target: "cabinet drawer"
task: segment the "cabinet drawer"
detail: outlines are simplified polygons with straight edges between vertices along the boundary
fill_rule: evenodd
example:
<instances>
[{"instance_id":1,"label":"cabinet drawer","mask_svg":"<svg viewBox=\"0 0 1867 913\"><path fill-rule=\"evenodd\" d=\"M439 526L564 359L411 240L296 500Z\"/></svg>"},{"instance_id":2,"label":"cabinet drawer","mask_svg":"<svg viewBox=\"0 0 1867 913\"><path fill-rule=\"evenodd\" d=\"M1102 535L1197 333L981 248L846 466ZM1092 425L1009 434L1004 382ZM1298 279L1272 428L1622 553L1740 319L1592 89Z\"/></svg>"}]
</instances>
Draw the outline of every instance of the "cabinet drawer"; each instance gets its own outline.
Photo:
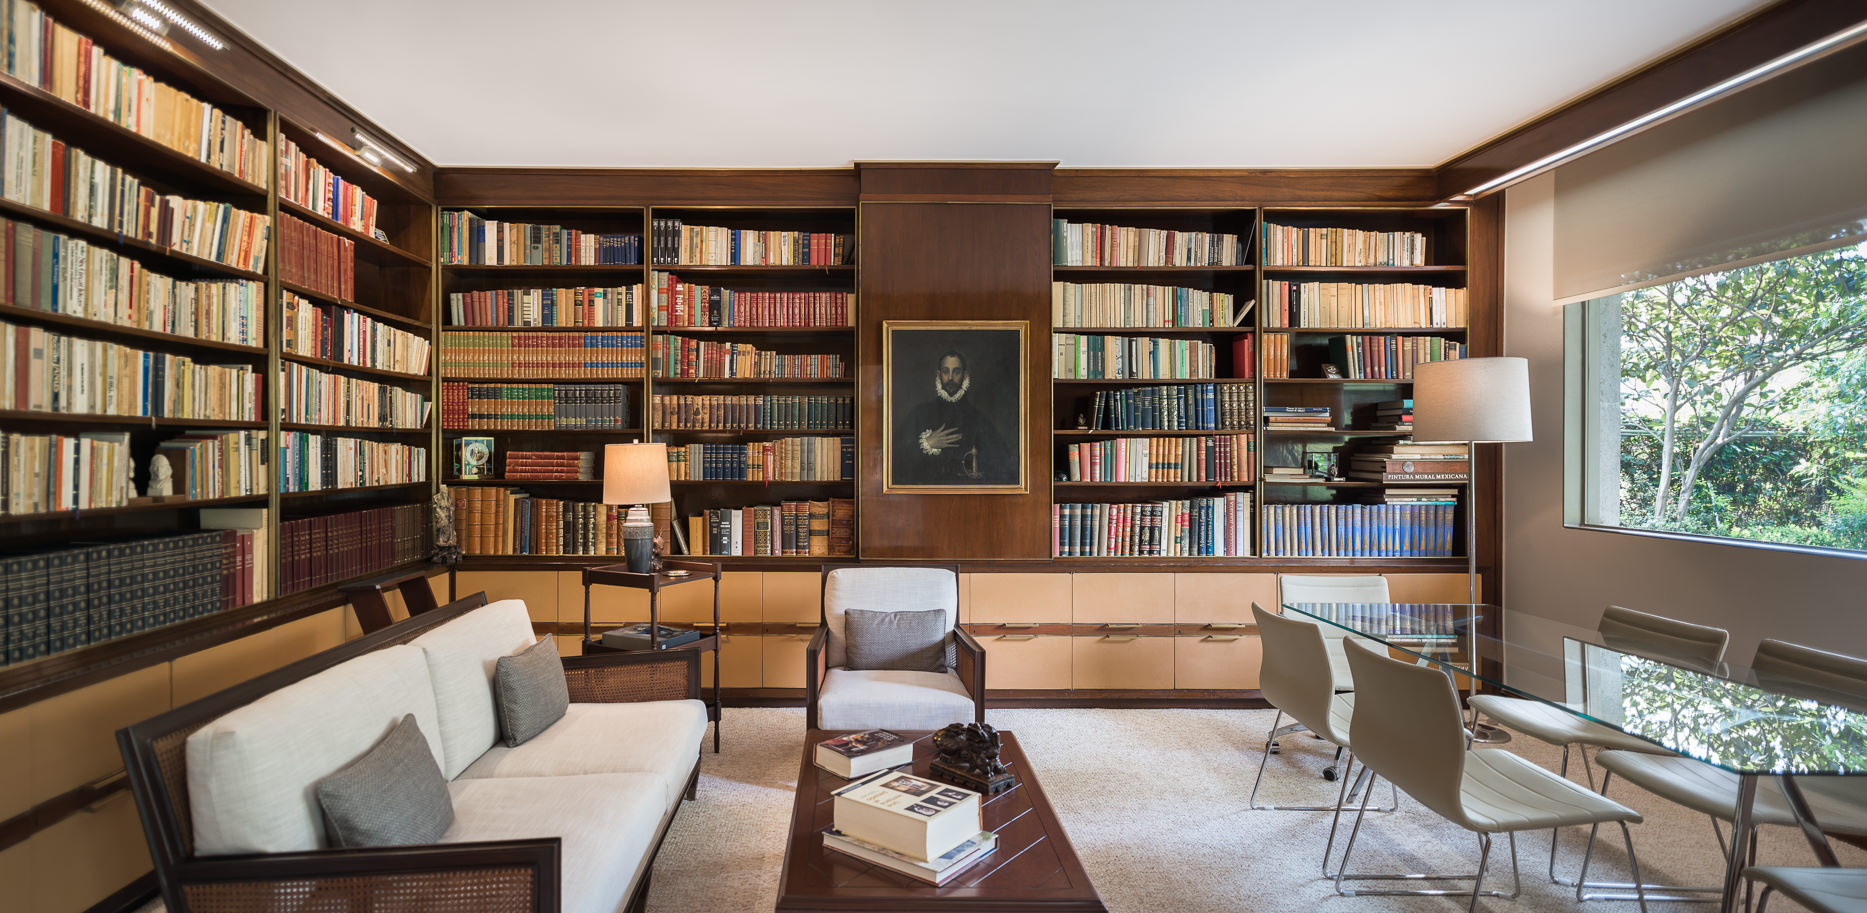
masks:
<instances>
[{"instance_id":1,"label":"cabinet drawer","mask_svg":"<svg viewBox=\"0 0 1867 913\"><path fill-rule=\"evenodd\" d=\"M1253 621L1251 605L1254 601L1273 612L1278 610L1278 580L1276 574L1214 573L1175 573L1175 620L1180 624L1214 622L1249 623Z\"/></svg>"},{"instance_id":2,"label":"cabinet drawer","mask_svg":"<svg viewBox=\"0 0 1867 913\"><path fill-rule=\"evenodd\" d=\"M1079 689L1169 689L1174 687L1174 638L1126 635L1072 637L1072 688Z\"/></svg>"},{"instance_id":3,"label":"cabinet drawer","mask_svg":"<svg viewBox=\"0 0 1867 913\"><path fill-rule=\"evenodd\" d=\"M762 617L762 574L757 572L735 572L723 574L719 584L720 617L722 622L759 622ZM712 621L713 584L707 581L694 581L661 590L659 612L662 622L693 624ZM598 590L611 588L593 588L593 594Z\"/></svg>"},{"instance_id":4,"label":"cabinet drawer","mask_svg":"<svg viewBox=\"0 0 1867 913\"><path fill-rule=\"evenodd\" d=\"M581 621L581 601L575 602L576 614L560 617L561 593L560 576L576 576L553 570L500 572L486 571L459 571L454 574L453 591L459 599L484 590L489 603L507 599L520 599L525 602L531 619L536 622ZM446 581L436 581L436 598L445 596Z\"/></svg>"},{"instance_id":5,"label":"cabinet drawer","mask_svg":"<svg viewBox=\"0 0 1867 913\"><path fill-rule=\"evenodd\" d=\"M771 572L762 574L763 603L762 608L762 620L766 622L804 622L815 623L821 619L821 573L814 572Z\"/></svg>"},{"instance_id":6,"label":"cabinet drawer","mask_svg":"<svg viewBox=\"0 0 1867 913\"><path fill-rule=\"evenodd\" d=\"M592 630L607 629L627 622L646 621L649 615L647 590L610 586L592 586L588 590ZM580 571L563 572L560 590L562 621L568 623L581 623L583 619L585 592ZM684 585L688 587L702 586L696 583ZM671 591L663 592L664 600Z\"/></svg>"},{"instance_id":7,"label":"cabinet drawer","mask_svg":"<svg viewBox=\"0 0 1867 913\"><path fill-rule=\"evenodd\" d=\"M813 628L799 628L795 634L772 633L770 627L762 638L762 677L764 687L777 688L805 688L805 653L807 645L815 632Z\"/></svg>"},{"instance_id":8,"label":"cabinet drawer","mask_svg":"<svg viewBox=\"0 0 1867 913\"><path fill-rule=\"evenodd\" d=\"M763 663L763 638L757 635L727 633L721 636L717 658L720 663L720 683L723 688L754 688L763 687L762 673ZM703 688L711 688L715 653L702 653L701 682Z\"/></svg>"},{"instance_id":9,"label":"cabinet drawer","mask_svg":"<svg viewBox=\"0 0 1867 913\"><path fill-rule=\"evenodd\" d=\"M1070 636L1007 633L986 635L977 638L986 653L987 689L1068 689L1072 685Z\"/></svg>"},{"instance_id":10,"label":"cabinet drawer","mask_svg":"<svg viewBox=\"0 0 1867 913\"><path fill-rule=\"evenodd\" d=\"M1183 689L1253 689L1258 687L1261 658L1261 642L1259 637L1248 635L1206 635L1174 637L1175 687Z\"/></svg>"},{"instance_id":11,"label":"cabinet drawer","mask_svg":"<svg viewBox=\"0 0 1867 913\"><path fill-rule=\"evenodd\" d=\"M1174 621L1175 575L1167 573L1072 573L1072 619L1076 624L1113 622L1132 623L1170 623Z\"/></svg>"},{"instance_id":12,"label":"cabinet drawer","mask_svg":"<svg viewBox=\"0 0 1867 913\"><path fill-rule=\"evenodd\" d=\"M1394 602L1443 603L1466 603L1470 596L1468 577L1464 573L1452 574L1435 573L1431 574L1386 574L1390 600ZM1479 581L1479 591L1483 593L1483 582L1482 577Z\"/></svg>"},{"instance_id":13,"label":"cabinet drawer","mask_svg":"<svg viewBox=\"0 0 1867 913\"><path fill-rule=\"evenodd\" d=\"M1010 622L1031 623L1070 623L1072 610L1071 575L1062 573L978 573L963 576L969 579L970 613L966 623L985 624Z\"/></svg>"}]
</instances>

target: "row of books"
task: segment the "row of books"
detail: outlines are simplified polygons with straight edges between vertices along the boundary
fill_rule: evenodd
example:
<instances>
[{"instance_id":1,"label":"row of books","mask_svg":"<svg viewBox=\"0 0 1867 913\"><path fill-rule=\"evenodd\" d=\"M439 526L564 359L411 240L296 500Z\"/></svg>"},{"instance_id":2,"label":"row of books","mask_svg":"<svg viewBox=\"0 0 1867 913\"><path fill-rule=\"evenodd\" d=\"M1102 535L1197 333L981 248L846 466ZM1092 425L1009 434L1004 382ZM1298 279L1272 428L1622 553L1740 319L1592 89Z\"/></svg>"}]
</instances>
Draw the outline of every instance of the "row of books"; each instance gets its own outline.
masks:
<instances>
[{"instance_id":1,"label":"row of books","mask_svg":"<svg viewBox=\"0 0 1867 913\"><path fill-rule=\"evenodd\" d=\"M0 566L0 664L17 664L197 618L258 600L255 568L265 563L251 531L205 530L197 532L109 542L4 556Z\"/></svg>"},{"instance_id":2,"label":"row of books","mask_svg":"<svg viewBox=\"0 0 1867 913\"><path fill-rule=\"evenodd\" d=\"M1362 504L1315 503L1311 504L1265 504L1263 510L1263 548L1265 557L1454 557L1455 505L1450 503Z\"/></svg>"},{"instance_id":3,"label":"row of books","mask_svg":"<svg viewBox=\"0 0 1867 913\"><path fill-rule=\"evenodd\" d=\"M1213 344L1195 339L1054 333L1053 377L1059 379L1199 379L1216 377L1218 372L1218 350Z\"/></svg>"},{"instance_id":4,"label":"row of books","mask_svg":"<svg viewBox=\"0 0 1867 913\"><path fill-rule=\"evenodd\" d=\"M449 325L489 327L628 327L642 325L643 286L638 283L630 286L607 287L535 288L454 292L449 295Z\"/></svg>"},{"instance_id":5,"label":"row of books","mask_svg":"<svg viewBox=\"0 0 1867 913\"><path fill-rule=\"evenodd\" d=\"M1406 442L1381 445L1361 449L1350 455L1348 478L1352 480L1391 483L1432 482L1462 482L1470 479L1469 451L1466 444L1450 443L1431 444Z\"/></svg>"},{"instance_id":6,"label":"row of books","mask_svg":"<svg viewBox=\"0 0 1867 913\"><path fill-rule=\"evenodd\" d=\"M646 359L646 337L639 333L586 333L448 330L442 333L440 364L442 376L461 378L616 379L640 378L644 375Z\"/></svg>"},{"instance_id":7,"label":"row of books","mask_svg":"<svg viewBox=\"0 0 1867 913\"><path fill-rule=\"evenodd\" d=\"M631 428L632 394L628 384L491 384L443 382L442 421L444 430L589 430Z\"/></svg>"},{"instance_id":8,"label":"row of books","mask_svg":"<svg viewBox=\"0 0 1867 913\"><path fill-rule=\"evenodd\" d=\"M843 378L844 368L842 356L835 354L789 354L761 349L749 343L721 342L677 336L656 336L653 341L651 360L655 377L695 379L706 378Z\"/></svg>"},{"instance_id":9,"label":"row of books","mask_svg":"<svg viewBox=\"0 0 1867 913\"><path fill-rule=\"evenodd\" d=\"M1078 283L1058 281L1052 283L1052 324L1059 327L1231 327L1248 319L1252 302L1239 309L1234 294L1176 286L1104 283Z\"/></svg>"},{"instance_id":10,"label":"row of books","mask_svg":"<svg viewBox=\"0 0 1867 913\"><path fill-rule=\"evenodd\" d=\"M416 430L426 426L430 403L426 395L397 386L328 372L303 364L288 362L281 365L282 388L280 395L281 420L285 422L359 428Z\"/></svg>"},{"instance_id":11,"label":"row of books","mask_svg":"<svg viewBox=\"0 0 1867 913\"><path fill-rule=\"evenodd\" d=\"M1134 227L1095 223L1073 223L1063 219L1053 219L1053 264L1061 266L1115 266L1138 267L1178 266L1225 266L1246 265L1249 241L1233 234Z\"/></svg>"},{"instance_id":12,"label":"row of books","mask_svg":"<svg viewBox=\"0 0 1867 913\"><path fill-rule=\"evenodd\" d=\"M281 253L279 260L279 277L284 282L301 286L316 292L347 300L356 299L355 276L355 242L351 239L321 229L310 223L287 214L280 214L279 219Z\"/></svg>"},{"instance_id":13,"label":"row of books","mask_svg":"<svg viewBox=\"0 0 1867 913\"><path fill-rule=\"evenodd\" d=\"M592 481L597 480L595 452L531 451L510 451L501 460L503 472L496 477L509 481ZM492 438L460 438L455 442L454 475L461 479L492 479L497 445Z\"/></svg>"},{"instance_id":14,"label":"row of books","mask_svg":"<svg viewBox=\"0 0 1867 913\"><path fill-rule=\"evenodd\" d=\"M248 365L199 365L188 356L146 351L112 342L70 336L39 328L0 322L0 408L61 413L248 421L260 421L260 374Z\"/></svg>"},{"instance_id":15,"label":"row of books","mask_svg":"<svg viewBox=\"0 0 1867 913\"><path fill-rule=\"evenodd\" d=\"M428 479L428 448L424 446L303 432L282 432L280 448L280 490L287 493L321 491L421 482Z\"/></svg>"},{"instance_id":16,"label":"row of books","mask_svg":"<svg viewBox=\"0 0 1867 913\"><path fill-rule=\"evenodd\" d=\"M657 271L650 276L655 293L654 323L658 326L688 327L853 327L855 305L855 293L836 291L748 291L682 282L676 274Z\"/></svg>"},{"instance_id":17,"label":"row of books","mask_svg":"<svg viewBox=\"0 0 1867 913\"><path fill-rule=\"evenodd\" d=\"M654 245L651 262L658 264L719 265L831 265L853 263L854 236L828 232L753 230L714 226L686 225L680 218L658 218L653 221Z\"/></svg>"},{"instance_id":18,"label":"row of books","mask_svg":"<svg viewBox=\"0 0 1867 913\"><path fill-rule=\"evenodd\" d=\"M357 185L307 155L289 138L281 137L278 165L278 190L280 197L316 212L325 217L356 231L369 234L375 229L378 212L378 201Z\"/></svg>"},{"instance_id":19,"label":"row of books","mask_svg":"<svg viewBox=\"0 0 1867 913\"><path fill-rule=\"evenodd\" d=\"M1251 555L1251 492L1245 491L1217 496L1132 503L1060 503L1053 506L1053 557L1245 557Z\"/></svg>"},{"instance_id":20,"label":"row of books","mask_svg":"<svg viewBox=\"0 0 1867 913\"><path fill-rule=\"evenodd\" d=\"M159 192L140 178L64 142L0 108L0 131L5 137L0 149L0 197L170 249L249 271L263 271L266 262L267 216L220 202L201 201Z\"/></svg>"},{"instance_id":21,"label":"row of books","mask_svg":"<svg viewBox=\"0 0 1867 913\"><path fill-rule=\"evenodd\" d=\"M1101 391L1096 392L1092 399L1091 414L1086 417L1090 430L1142 431L1233 430L1253 428L1256 417L1256 388L1248 383L1207 384L1168 385Z\"/></svg>"},{"instance_id":22,"label":"row of books","mask_svg":"<svg viewBox=\"0 0 1867 913\"><path fill-rule=\"evenodd\" d=\"M1262 299L1264 306L1263 327L1386 328L1419 327L1465 328L1470 317L1467 289L1404 283L1301 282L1266 279Z\"/></svg>"},{"instance_id":23,"label":"row of books","mask_svg":"<svg viewBox=\"0 0 1867 913\"><path fill-rule=\"evenodd\" d=\"M252 346L264 346L265 283L244 279L180 279L152 271L137 260L119 254L109 248L37 228L31 224L0 218L0 301L4 304L192 338Z\"/></svg>"},{"instance_id":24,"label":"row of books","mask_svg":"<svg viewBox=\"0 0 1867 913\"><path fill-rule=\"evenodd\" d=\"M1373 336L1349 335L1330 338L1330 362L1338 364L1348 379L1385 379L1412 380L1414 366L1420 363L1462 359L1467 356L1465 344L1437 336Z\"/></svg>"},{"instance_id":25,"label":"row of books","mask_svg":"<svg viewBox=\"0 0 1867 913\"><path fill-rule=\"evenodd\" d=\"M850 396L757 394L721 395L656 394L653 398L650 418L655 428L674 430L776 430L848 431L853 429L854 398Z\"/></svg>"},{"instance_id":26,"label":"row of books","mask_svg":"<svg viewBox=\"0 0 1867 913\"><path fill-rule=\"evenodd\" d=\"M1334 411L1332 406L1267 406L1263 410L1264 426L1266 430L1296 430L1329 431L1334 430Z\"/></svg>"},{"instance_id":27,"label":"row of books","mask_svg":"<svg viewBox=\"0 0 1867 913\"><path fill-rule=\"evenodd\" d=\"M1263 225L1263 261L1266 266L1302 265L1308 266L1425 266L1428 251L1426 236L1418 231L1375 231L1336 227L1307 227L1278 225L1267 222Z\"/></svg>"},{"instance_id":28,"label":"row of books","mask_svg":"<svg viewBox=\"0 0 1867 913\"><path fill-rule=\"evenodd\" d=\"M268 492L267 474L270 457L266 431L262 430L195 431L160 442L150 464L152 473L157 471L156 459L166 462L173 494L193 499L232 497L261 494Z\"/></svg>"},{"instance_id":29,"label":"row of books","mask_svg":"<svg viewBox=\"0 0 1867 913\"><path fill-rule=\"evenodd\" d=\"M1449 638L1466 634L1469 630L1469 610L1450 604L1413 604L1400 607L1383 603L1313 603L1304 606L1305 614L1321 617L1336 625L1377 637L1392 637Z\"/></svg>"},{"instance_id":30,"label":"row of books","mask_svg":"<svg viewBox=\"0 0 1867 913\"><path fill-rule=\"evenodd\" d=\"M125 506L136 493L130 484L132 468L128 433L120 432L85 432L75 435L37 435L13 433L0 434L0 513L13 516Z\"/></svg>"},{"instance_id":31,"label":"row of books","mask_svg":"<svg viewBox=\"0 0 1867 913\"><path fill-rule=\"evenodd\" d=\"M637 233L584 231L553 224L537 224L486 219L468 211L442 211L441 216L443 263L451 265L632 265L641 263L641 237Z\"/></svg>"},{"instance_id":32,"label":"row of books","mask_svg":"<svg viewBox=\"0 0 1867 913\"><path fill-rule=\"evenodd\" d=\"M1251 483L1255 476L1255 439L1250 433L1229 435L1161 438L1125 438L1077 443L1068 447L1066 455L1068 479L1074 482L1194 482Z\"/></svg>"},{"instance_id":33,"label":"row of books","mask_svg":"<svg viewBox=\"0 0 1867 913\"><path fill-rule=\"evenodd\" d=\"M621 553L621 526L629 506L535 496L520 489L460 486L452 489L457 525L463 551L470 555L616 555Z\"/></svg>"},{"instance_id":34,"label":"row of books","mask_svg":"<svg viewBox=\"0 0 1867 913\"><path fill-rule=\"evenodd\" d=\"M855 450L853 437L802 437L741 443L705 443L675 444L668 447L669 476L672 481L842 481L855 479Z\"/></svg>"},{"instance_id":35,"label":"row of books","mask_svg":"<svg viewBox=\"0 0 1867 913\"><path fill-rule=\"evenodd\" d=\"M787 500L778 504L709 509L688 519L688 546L692 555L801 557L852 556L854 552L854 499L835 498L826 500Z\"/></svg>"},{"instance_id":36,"label":"row of books","mask_svg":"<svg viewBox=\"0 0 1867 913\"><path fill-rule=\"evenodd\" d=\"M57 22L28 0L11 0L0 15L0 46L8 49L0 61L9 75L42 89L64 101L201 162L263 187L268 179L269 156L266 140L228 113L177 88L158 81L150 74L111 55L88 38Z\"/></svg>"},{"instance_id":37,"label":"row of books","mask_svg":"<svg viewBox=\"0 0 1867 913\"><path fill-rule=\"evenodd\" d=\"M428 373L431 342L424 336L404 330L368 315L342 306L318 303L287 291L283 295L283 348L286 352L364 367L421 375Z\"/></svg>"},{"instance_id":38,"label":"row of books","mask_svg":"<svg viewBox=\"0 0 1867 913\"><path fill-rule=\"evenodd\" d=\"M379 507L280 522L281 596L370 575L430 556L429 505L424 503Z\"/></svg>"}]
</instances>

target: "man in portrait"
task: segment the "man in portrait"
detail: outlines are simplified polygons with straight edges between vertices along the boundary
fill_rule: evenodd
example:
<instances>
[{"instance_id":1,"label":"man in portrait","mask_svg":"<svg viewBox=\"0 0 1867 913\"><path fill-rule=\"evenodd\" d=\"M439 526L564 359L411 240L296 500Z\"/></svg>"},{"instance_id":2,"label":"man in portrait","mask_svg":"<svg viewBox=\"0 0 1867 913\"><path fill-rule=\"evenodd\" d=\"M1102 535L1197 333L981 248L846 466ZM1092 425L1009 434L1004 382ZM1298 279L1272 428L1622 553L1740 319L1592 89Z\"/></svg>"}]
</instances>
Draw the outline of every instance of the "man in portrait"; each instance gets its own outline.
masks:
<instances>
[{"instance_id":1,"label":"man in portrait","mask_svg":"<svg viewBox=\"0 0 1867 913\"><path fill-rule=\"evenodd\" d=\"M895 442L895 482L911 484L1003 484L1017 481L1016 453L978 406L981 391L975 390L966 355L955 349L947 349L932 364L932 396L911 408Z\"/></svg>"}]
</instances>

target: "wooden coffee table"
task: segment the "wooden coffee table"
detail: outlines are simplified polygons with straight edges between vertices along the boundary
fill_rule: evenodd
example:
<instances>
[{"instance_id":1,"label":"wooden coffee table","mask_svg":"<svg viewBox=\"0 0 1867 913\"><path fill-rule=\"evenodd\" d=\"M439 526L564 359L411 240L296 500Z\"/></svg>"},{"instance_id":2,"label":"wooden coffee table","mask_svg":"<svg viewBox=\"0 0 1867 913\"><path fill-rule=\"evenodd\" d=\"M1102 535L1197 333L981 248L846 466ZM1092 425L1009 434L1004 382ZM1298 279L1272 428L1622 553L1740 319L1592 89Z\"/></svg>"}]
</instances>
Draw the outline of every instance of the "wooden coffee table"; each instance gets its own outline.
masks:
<instances>
[{"instance_id":1,"label":"wooden coffee table","mask_svg":"<svg viewBox=\"0 0 1867 913\"><path fill-rule=\"evenodd\" d=\"M984 827L999 834L997 849L939 888L824 848L821 834L833 824L833 791L850 783L815 766L812 756L817 742L841 733L813 730L807 734L776 910L785 913L796 911L1013 911L1026 909L1075 913L1107 913L1013 734L1002 730L1002 759L1016 779L1015 786L983 800ZM925 776L935 753L926 732L902 732L916 741L912 773Z\"/></svg>"}]
</instances>

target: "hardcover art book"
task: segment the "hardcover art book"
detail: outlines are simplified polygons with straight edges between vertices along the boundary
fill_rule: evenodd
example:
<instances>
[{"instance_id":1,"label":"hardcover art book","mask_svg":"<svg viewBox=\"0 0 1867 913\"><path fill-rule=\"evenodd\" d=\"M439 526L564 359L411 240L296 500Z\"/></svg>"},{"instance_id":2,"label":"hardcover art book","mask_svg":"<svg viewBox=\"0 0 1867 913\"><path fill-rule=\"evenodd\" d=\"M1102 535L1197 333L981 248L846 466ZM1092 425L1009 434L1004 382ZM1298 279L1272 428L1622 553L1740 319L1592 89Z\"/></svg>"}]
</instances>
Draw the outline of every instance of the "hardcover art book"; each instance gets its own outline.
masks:
<instances>
[{"instance_id":1,"label":"hardcover art book","mask_svg":"<svg viewBox=\"0 0 1867 913\"><path fill-rule=\"evenodd\" d=\"M862 777L880 770L909 762L913 754L913 742L889 730L877 729L840 736L819 742L815 751L814 764L838 776L847 779Z\"/></svg>"}]
</instances>

